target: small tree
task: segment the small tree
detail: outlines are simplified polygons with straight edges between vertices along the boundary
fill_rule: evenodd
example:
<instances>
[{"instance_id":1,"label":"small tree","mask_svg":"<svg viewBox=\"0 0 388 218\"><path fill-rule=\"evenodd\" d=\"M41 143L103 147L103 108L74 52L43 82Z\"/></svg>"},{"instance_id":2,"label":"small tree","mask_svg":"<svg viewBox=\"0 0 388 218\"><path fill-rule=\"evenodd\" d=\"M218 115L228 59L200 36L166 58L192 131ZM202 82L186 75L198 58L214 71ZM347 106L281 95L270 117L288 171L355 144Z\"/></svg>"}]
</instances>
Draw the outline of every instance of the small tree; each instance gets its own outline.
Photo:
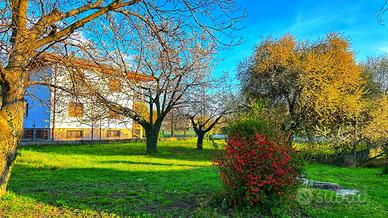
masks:
<instances>
[{"instance_id":1,"label":"small tree","mask_svg":"<svg viewBox=\"0 0 388 218\"><path fill-rule=\"evenodd\" d=\"M186 133L187 132L185 132L188 127L190 127L190 122L187 118L187 117L183 115L179 109L181 108L174 108L166 115L165 120L165 122L163 122L163 127L162 127L164 131L169 131L171 136L173 137L176 135L176 131L179 130L183 130L184 132L184 137Z\"/></svg>"},{"instance_id":2,"label":"small tree","mask_svg":"<svg viewBox=\"0 0 388 218\"><path fill-rule=\"evenodd\" d=\"M236 97L232 90L231 84L227 84L231 81L225 74L222 78L216 79L209 79L201 86L196 87L190 95L188 95L187 104L182 110L185 115L190 119L193 128L197 136L197 150L203 150L203 142L205 135L215 127L224 117L237 109L239 104L237 102Z\"/></svg>"}]
</instances>

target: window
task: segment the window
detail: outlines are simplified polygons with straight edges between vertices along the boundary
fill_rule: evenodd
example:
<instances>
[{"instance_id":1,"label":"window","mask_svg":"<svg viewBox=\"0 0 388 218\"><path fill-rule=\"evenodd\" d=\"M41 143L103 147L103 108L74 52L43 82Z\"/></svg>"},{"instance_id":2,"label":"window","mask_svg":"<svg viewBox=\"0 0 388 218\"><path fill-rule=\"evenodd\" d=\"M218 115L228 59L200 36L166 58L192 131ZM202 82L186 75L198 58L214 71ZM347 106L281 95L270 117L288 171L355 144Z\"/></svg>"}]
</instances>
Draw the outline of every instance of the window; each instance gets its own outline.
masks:
<instances>
[{"instance_id":1,"label":"window","mask_svg":"<svg viewBox=\"0 0 388 218\"><path fill-rule=\"evenodd\" d=\"M121 89L121 85L119 81L115 79L113 79L109 81L109 90L113 92L119 92Z\"/></svg>"},{"instance_id":2,"label":"window","mask_svg":"<svg viewBox=\"0 0 388 218\"><path fill-rule=\"evenodd\" d=\"M83 138L83 131L81 130L67 130L66 133L66 138L69 139L79 139Z\"/></svg>"},{"instance_id":3,"label":"window","mask_svg":"<svg viewBox=\"0 0 388 218\"><path fill-rule=\"evenodd\" d=\"M69 112L69 117L83 117L83 105L80 103L71 102L70 101L68 110Z\"/></svg>"},{"instance_id":4,"label":"window","mask_svg":"<svg viewBox=\"0 0 388 218\"><path fill-rule=\"evenodd\" d=\"M36 130L36 139L48 139L48 130L38 130L40 129Z\"/></svg>"},{"instance_id":5,"label":"window","mask_svg":"<svg viewBox=\"0 0 388 218\"><path fill-rule=\"evenodd\" d=\"M23 135L23 139L33 139L33 130L31 129L24 129Z\"/></svg>"},{"instance_id":6,"label":"window","mask_svg":"<svg viewBox=\"0 0 388 218\"><path fill-rule=\"evenodd\" d=\"M109 110L108 114L109 112L109 118L114 119L121 119L121 115L116 112L112 110Z\"/></svg>"},{"instance_id":7,"label":"window","mask_svg":"<svg viewBox=\"0 0 388 218\"><path fill-rule=\"evenodd\" d=\"M121 133L119 130L108 130L107 133L107 137L110 138L115 138L120 137Z\"/></svg>"}]
</instances>

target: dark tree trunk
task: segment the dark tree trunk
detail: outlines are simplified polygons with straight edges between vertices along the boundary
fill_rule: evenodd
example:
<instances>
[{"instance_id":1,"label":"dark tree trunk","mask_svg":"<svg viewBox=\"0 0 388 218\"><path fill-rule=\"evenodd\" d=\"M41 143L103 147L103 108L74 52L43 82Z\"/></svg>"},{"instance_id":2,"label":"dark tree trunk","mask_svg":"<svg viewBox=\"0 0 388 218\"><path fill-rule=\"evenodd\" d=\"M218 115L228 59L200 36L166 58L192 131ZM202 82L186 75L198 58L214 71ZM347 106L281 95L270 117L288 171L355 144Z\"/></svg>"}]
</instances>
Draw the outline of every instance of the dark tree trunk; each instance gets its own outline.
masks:
<instances>
[{"instance_id":1,"label":"dark tree trunk","mask_svg":"<svg viewBox=\"0 0 388 218\"><path fill-rule=\"evenodd\" d=\"M203 142L205 134L205 133L200 132L198 133L197 134L197 150L202 151L203 149Z\"/></svg>"},{"instance_id":2,"label":"dark tree trunk","mask_svg":"<svg viewBox=\"0 0 388 218\"><path fill-rule=\"evenodd\" d=\"M160 128L161 127L155 126L151 127L144 127L145 131L146 139L146 149L147 153L157 153L157 145Z\"/></svg>"},{"instance_id":3,"label":"dark tree trunk","mask_svg":"<svg viewBox=\"0 0 388 218\"><path fill-rule=\"evenodd\" d=\"M353 160L356 165L358 161L357 158L358 160L357 155L357 143L354 143L353 146Z\"/></svg>"}]
</instances>

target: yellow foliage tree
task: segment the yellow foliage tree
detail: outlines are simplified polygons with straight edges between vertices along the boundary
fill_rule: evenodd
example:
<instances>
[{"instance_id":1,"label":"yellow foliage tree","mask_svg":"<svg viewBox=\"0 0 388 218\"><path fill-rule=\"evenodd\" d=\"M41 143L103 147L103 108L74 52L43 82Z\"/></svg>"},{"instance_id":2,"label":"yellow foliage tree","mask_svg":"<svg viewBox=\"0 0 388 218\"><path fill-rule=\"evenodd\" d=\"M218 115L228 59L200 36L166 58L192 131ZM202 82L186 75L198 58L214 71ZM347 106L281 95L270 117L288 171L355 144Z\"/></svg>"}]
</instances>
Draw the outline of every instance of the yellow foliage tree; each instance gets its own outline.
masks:
<instances>
[{"instance_id":1,"label":"yellow foliage tree","mask_svg":"<svg viewBox=\"0 0 388 218\"><path fill-rule=\"evenodd\" d=\"M388 95L382 95L381 97L372 101L372 108L369 112L370 119L368 123L364 126L363 131L364 137L379 147L381 144L382 152L384 153L376 154L376 157L383 155L385 152L385 157L387 159L388 151ZM385 164L384 173L388 173L388 160L386 159Z\"/></svg>"},{"instance_id":2,"label":"yellow foliage tree","mask_svg":"<svg viewBox=\"0 0 388 218\"><path fill-rule=\"evenodd\" d=\"M335 138L332 134L342 132L338 129L346 129L347 138L355 132L358 121L363 113L363 103L362 98L365 92L362 77L362 70L354 60L354 54L350 49L348 41L336 33L326 35L324 39L312 44L307 42L297 42L292 35L286 35L277 40L270 38L264 41L257 46L254 56L240 69L239 75L243 85L243 92L250 98L268 98L273 106L287 108L288 123L284 123L284 127L292 132L302 129L309 131L331 134L330 138ZM351 137L350 141L357 140L357 137Z\"/></svg>"},{"instance_id":3,"label":"yellow foliage tree","mask_svg":"<svg viewBox=\"0 0 388 218\"><path fill-rule=\"evenodd\" d=\"M356 122L360 117L364 107L363 106L362 99L364 92L362 77L362 71L355 61L353 52L351 52L347 41L336 34L331 34L323 41L319 42L319 44L306 51L301 62L302 68L298 78L301 87L300 98L301 114L303 119L309 123L320 127L324 127L351 122Z\"/></svg>"},{"instance_id":4,"label":"yellow foliage tree","mask_svg":"<svg viewBox=\"0 0 388 218\"><path fill-rule=\"evenodd\" d=\"M369 138L372 142L385 142L387 145L388 139L388 95L383 95L382 97L377 100L377 103L375 107L371 110L369 114L371 118L370 122L363 128L363 130L365 137Z\"/></svg>"}]
</instances>

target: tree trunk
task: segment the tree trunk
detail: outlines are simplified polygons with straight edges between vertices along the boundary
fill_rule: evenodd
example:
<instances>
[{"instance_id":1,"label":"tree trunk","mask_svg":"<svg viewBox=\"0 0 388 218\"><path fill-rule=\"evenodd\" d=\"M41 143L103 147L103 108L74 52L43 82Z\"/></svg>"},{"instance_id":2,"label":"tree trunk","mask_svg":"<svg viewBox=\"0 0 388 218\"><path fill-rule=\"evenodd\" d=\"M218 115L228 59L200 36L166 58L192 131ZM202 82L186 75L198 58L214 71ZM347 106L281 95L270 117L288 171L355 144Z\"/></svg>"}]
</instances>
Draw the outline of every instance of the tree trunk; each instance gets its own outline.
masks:
<instances>
[{"instance_id":1,"label":"tree trunk","mask_svg":"<svg viewBox=\"0 0 388 218\"><path fill-rule=\"evenodd\" d=\"M9 177L11 172L12 164L16 158L17 154L17 147L23 132L23 124L25 105L23 98L24 93L23 82L24 71L10 71L7 69L9 71L4 73L6 81L8 81L8 84L3 83L1 91L2 97L2 105L0 111L0 196L5 193Z\"/></svg>"},{"instance_id":2,"label":"tree trunk","mask_svg":"<svg viewBox=\"0 0 388 218\"><path fill-rule=\"evenodd\" d=\"M352 160L351 166L357 166L359 161L361 158L359 160L357 153L357 146L358 144L359 143L355 142L353 144L353 158L352 156L353 162ZM361 153L360 155L362 155Z\"/></svg>"},{"instance_id":3,"label":"tree trunk","mask_svg":"<svg viewBox=\"0 0 388 218\"><path fill-rule=\"evenodd\" d=\"M157 153L157 144L158 140L159 130L158 128L145 127L146 143L146 149L147 153Z\"/></svg>"},{"instance_id":4,"label":"tree trunk","mask_svg":"<svg viewBox=\"0 0 388 218\"><path fill-rule=\"evenodd\" d=\"M198 151L202 151L203 149L203 142L205 134L203 133L197 133L197 149Z\"/></svg>"}]
</instances>

